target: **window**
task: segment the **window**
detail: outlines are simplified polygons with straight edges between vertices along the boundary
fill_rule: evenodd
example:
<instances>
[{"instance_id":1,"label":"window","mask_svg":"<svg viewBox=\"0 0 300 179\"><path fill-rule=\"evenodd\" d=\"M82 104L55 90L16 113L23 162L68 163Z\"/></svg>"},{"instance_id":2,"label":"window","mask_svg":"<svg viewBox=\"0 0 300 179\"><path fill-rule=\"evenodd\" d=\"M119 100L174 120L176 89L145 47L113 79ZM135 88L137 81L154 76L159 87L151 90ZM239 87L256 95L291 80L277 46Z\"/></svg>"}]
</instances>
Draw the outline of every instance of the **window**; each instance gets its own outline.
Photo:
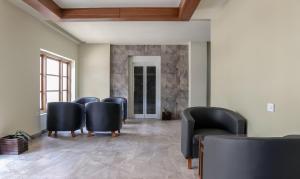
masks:
<instances>
[{"instance_id":1,"label":"window","mask_svg":"<svg viewBox=\"0 0 300 179\"><path fill-rule=\"evenodd\" d=\"M52 102L56 102L60 101L65 102L70 101L71 95L71 62L55 56L42 53L40 56L40 109L44 111L46 110L46 107L47 103Z\"/></svg>"}]
</instances>

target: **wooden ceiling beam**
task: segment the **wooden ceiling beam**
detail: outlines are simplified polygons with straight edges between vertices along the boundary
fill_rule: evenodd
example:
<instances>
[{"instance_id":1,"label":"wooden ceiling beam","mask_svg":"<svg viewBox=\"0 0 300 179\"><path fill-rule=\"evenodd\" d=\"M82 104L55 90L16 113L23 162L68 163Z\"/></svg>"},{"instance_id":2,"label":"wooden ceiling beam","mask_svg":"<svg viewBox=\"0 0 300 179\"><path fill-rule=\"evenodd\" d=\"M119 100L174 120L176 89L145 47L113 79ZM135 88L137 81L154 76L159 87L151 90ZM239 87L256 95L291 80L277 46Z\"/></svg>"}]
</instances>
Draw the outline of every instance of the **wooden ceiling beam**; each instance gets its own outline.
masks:
<instances>
[{"instance_id":1,"label":"wooden ceiling beam","mask_svg":"<svg viewBox=\"0 0 300 179\"><path fill-rule=\"evenodd\" d=\"M118 19L120 15L120 11L119 8L78 8L74 9L63 9L62 14L62 19L66 20L75 19L107 19L109 20Z\"/></svg>"},{"instance_id":2,"label":"wooden ceiling beam","mask_svg":"<svg viewBox=\"0 0 300 179\"><path fill-rule=\"evenodd\" d=\"M177 8L79 8L75 9L63 9L62 12L62 19L65 20L69 20L92 19L111 20L128 21L156 21L154 20L161 21L174 20L178 20L179 9Z\"/></svg>"},{"instance_id":3,"label":"wooden ceiling beam","mask_svg":"<svg viewBox=\"0 0 300 179\"><path fill-rule=\"evenodd\" d=\"M52 0L23 0L23 1L36 10L47 18L51 19L56 21L61 19L62 15L62 9Z\"/></svg>"},{"instance_id":4,"label":"wooden ceiling beam","mask_svg":"<svg viewBox=\"0 0 300 179\"><path fill-rule=\"evenodd\" d=\"M56 21L61 20L94 20L108 20L131 21L189 21L201 0L182 0L178 8L174 7L158 8L142 8L144 7L136 8L132 7L124 8L75 8L65 9L61 8L52 0L22 0L48 18Z\"/></svg>"},{"instance_id":5,"label":"wooden ceiling beam","mask_svg":"<svg viewBox=\"0 0 300 179\"><path fill-rule=\"evenodd\" d=\"M190 20L192 16L197 8L201 0L181 0L181 2L179 8L179 19L183 21L187 21Z\"/></svg>"},{"instance_id":6,"label":"wooden ceiling beam","mask_svg":"<svg viewBox=\"0 0 300 179\"><path fill-rule=\"evenodd\" d=\"M120 8L120 20L135 21L173 21L178 20L179 9L177 8Z\"/></svg>"}]
</instances>

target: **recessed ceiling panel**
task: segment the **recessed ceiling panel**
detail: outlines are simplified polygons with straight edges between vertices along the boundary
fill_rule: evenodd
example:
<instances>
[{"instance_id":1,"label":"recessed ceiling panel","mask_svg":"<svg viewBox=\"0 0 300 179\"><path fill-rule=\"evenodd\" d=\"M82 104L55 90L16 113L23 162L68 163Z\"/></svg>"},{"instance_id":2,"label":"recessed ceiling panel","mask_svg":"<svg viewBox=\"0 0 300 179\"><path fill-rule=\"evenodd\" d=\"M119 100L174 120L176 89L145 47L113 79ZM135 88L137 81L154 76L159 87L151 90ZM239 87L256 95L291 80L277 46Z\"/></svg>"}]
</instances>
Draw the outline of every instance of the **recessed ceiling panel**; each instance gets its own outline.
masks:
<instances>
[{"instance_id":1,"label":"recessed ceiling panel","mask_svg":"<svg viewBox=\"0 0 300 179\"><path fill-rule=\"evenodd\" d=\"M180 0L53 0L62 8L92 8L111 7L178 7L180 3Z\"/></svg>"}]
</instances>

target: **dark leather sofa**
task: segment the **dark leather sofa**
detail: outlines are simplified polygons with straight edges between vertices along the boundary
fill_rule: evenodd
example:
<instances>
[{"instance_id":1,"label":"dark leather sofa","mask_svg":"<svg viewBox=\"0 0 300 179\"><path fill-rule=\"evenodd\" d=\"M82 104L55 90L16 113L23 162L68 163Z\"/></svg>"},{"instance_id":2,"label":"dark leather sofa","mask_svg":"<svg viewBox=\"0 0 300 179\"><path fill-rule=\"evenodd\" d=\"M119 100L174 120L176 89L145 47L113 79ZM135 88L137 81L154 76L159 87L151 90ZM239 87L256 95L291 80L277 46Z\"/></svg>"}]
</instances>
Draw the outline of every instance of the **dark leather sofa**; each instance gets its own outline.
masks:
<instances>
[{"instance_id":1,"label":"dark leather sofa","mask_svg":"<svg viewBox=\"0 0 300 179\"><path fill-rule=\"evenodd\" d=\"M94 131L110 131L112 132L112 136L115 137L117 136L116 132L117 130L120 134L120 130L122 127L122 122L121 105L117 104L118 103L102 102L95 102L91 103L86 104L86 127L89 132L88 137L92 136Z\"/></svg>"},{"instance_id":2,"label":"dark leather sofa","mask_svg":"<svg viewBox=\"0 0 300 179\"><path fill-rule=\"evenodd\" d=\"M85 110L85 105L92 102L100 102L100 99L95 97L84 97L77 99L72 102L83 105L83 106ZM85 122L86 124L85 119L85 114L84 116L81 128L81 132L83 135L84 131L83 133L83 129L85 126Z\"/></svg>"},{"instance_id":3,"label":"dark leather sofa","mask_svg":"<svg viewBox=\"0 0 300 179\"><path fill-rule=\"evenodd\" d=\"M207 136L204 141L204 152L203 175L203 179L300 179L300 137L268 138L256 138L229 136Z\"/></svg>"},{"instance_id":4,"label":"dark leather sofa","mask_svg":"<svg viewBox=\"0 0 300 179\"><path fill-rule=\"evenodd\" d=\"M48 136L52 136L51 135L54 130L55 134L55 138L57 135L57 131L71 131L72 137L75 137L75 132L73 131L79 130L81 126L83 121L84 113L84 109L82 105L74 103L68 102L51 102L53 103L48 103L47 114L47 124Z\"/></svg>"},{"instance_id":5,"label":"dark leather sofa","mask_svg":"<svg viewBox=\"0 0 300 179\"><path fill-rule=\"evenodd\" d=\"M199 137L204 137L210 135L229 135L236 134L234 135L246 134L246 120L242 116L237 113L227 109L222 108L210 107L194 107L185 109L182 114L181 137L181 151L184 156L188 161L188 168L191 169L192 167L192 158L198 158L199 146Z\"/></svg>"},{"instance_id":6,"label":"dark leather sofa","mask_svg":"<svg viewBox=\"0 0 300 179\"><path fill-rule=\"evenodd\" d=\"M110 98L106 98L101 101L104 102L109 102L116 103L121 105L121 109L122 119L125 124L125 120L127 119L127 99L122 97L112 97Z\"/></svg>"}]
</instances>

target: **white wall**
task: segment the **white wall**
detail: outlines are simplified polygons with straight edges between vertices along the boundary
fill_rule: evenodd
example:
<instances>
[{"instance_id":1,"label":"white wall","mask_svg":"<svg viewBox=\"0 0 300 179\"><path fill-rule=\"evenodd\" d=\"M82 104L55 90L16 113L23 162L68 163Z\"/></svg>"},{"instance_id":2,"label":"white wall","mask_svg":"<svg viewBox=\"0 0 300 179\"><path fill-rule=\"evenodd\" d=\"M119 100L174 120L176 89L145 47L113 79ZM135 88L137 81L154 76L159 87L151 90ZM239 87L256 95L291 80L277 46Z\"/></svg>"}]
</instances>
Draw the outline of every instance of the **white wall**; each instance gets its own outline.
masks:
<instances>
[{"instance_id":1,"label":"white wall","mask_svg":"<svg viewBox=\"0 0 300 179\"><path fill-rule=\"evenodd\" d=\"M207 106L207 42L190 42L189 45L189 105L190 107L195 106Z\"/></svg>"},{"instance_id":2,"label":"white wall","mask_svg":"<svg viewBox=\"0 0 300 179\"><path fill-rule=\"evenodd\" d=\"M80 82L79 91L79 97L87 97L91 96L100 98L101 99L106 98L110 96L110 44L104 44L90 45L84 44L80 45L79 52L79 84Z\"/></svg>"},{"instance_id":3,"label":"white wall","mask_svg":"<svg viewBox=\"0 0 300 179\"><path fill-rule=\"evenodd\" d=\"M224 5L221 11L212 22L212 85L212 105L226 107L237 111L247 118L248 122L248 131L250 136L281 136L289 134L300 134L300 115L299 111L300 91L300 53L299 49L300 45L300 0L228 0ZM275 103L275 113L267 112L266 107L268 102Z\"/></svg>"},{"instance_id":4,"label":"white wall","mask_svg":"<svg viewBox=\"0 0 300 179\"><path fill-rule=\"evenodd\" d=\"M17 130L23 130L33 135L41 130L40 126L39 95L39 61L40 49L44 49L61 55L71 59L77 60L78 49L76 44L64 37L13 5L12 5L6 0L0 0L0 136L4 136Z\"/></svg>"}]
</instances>

